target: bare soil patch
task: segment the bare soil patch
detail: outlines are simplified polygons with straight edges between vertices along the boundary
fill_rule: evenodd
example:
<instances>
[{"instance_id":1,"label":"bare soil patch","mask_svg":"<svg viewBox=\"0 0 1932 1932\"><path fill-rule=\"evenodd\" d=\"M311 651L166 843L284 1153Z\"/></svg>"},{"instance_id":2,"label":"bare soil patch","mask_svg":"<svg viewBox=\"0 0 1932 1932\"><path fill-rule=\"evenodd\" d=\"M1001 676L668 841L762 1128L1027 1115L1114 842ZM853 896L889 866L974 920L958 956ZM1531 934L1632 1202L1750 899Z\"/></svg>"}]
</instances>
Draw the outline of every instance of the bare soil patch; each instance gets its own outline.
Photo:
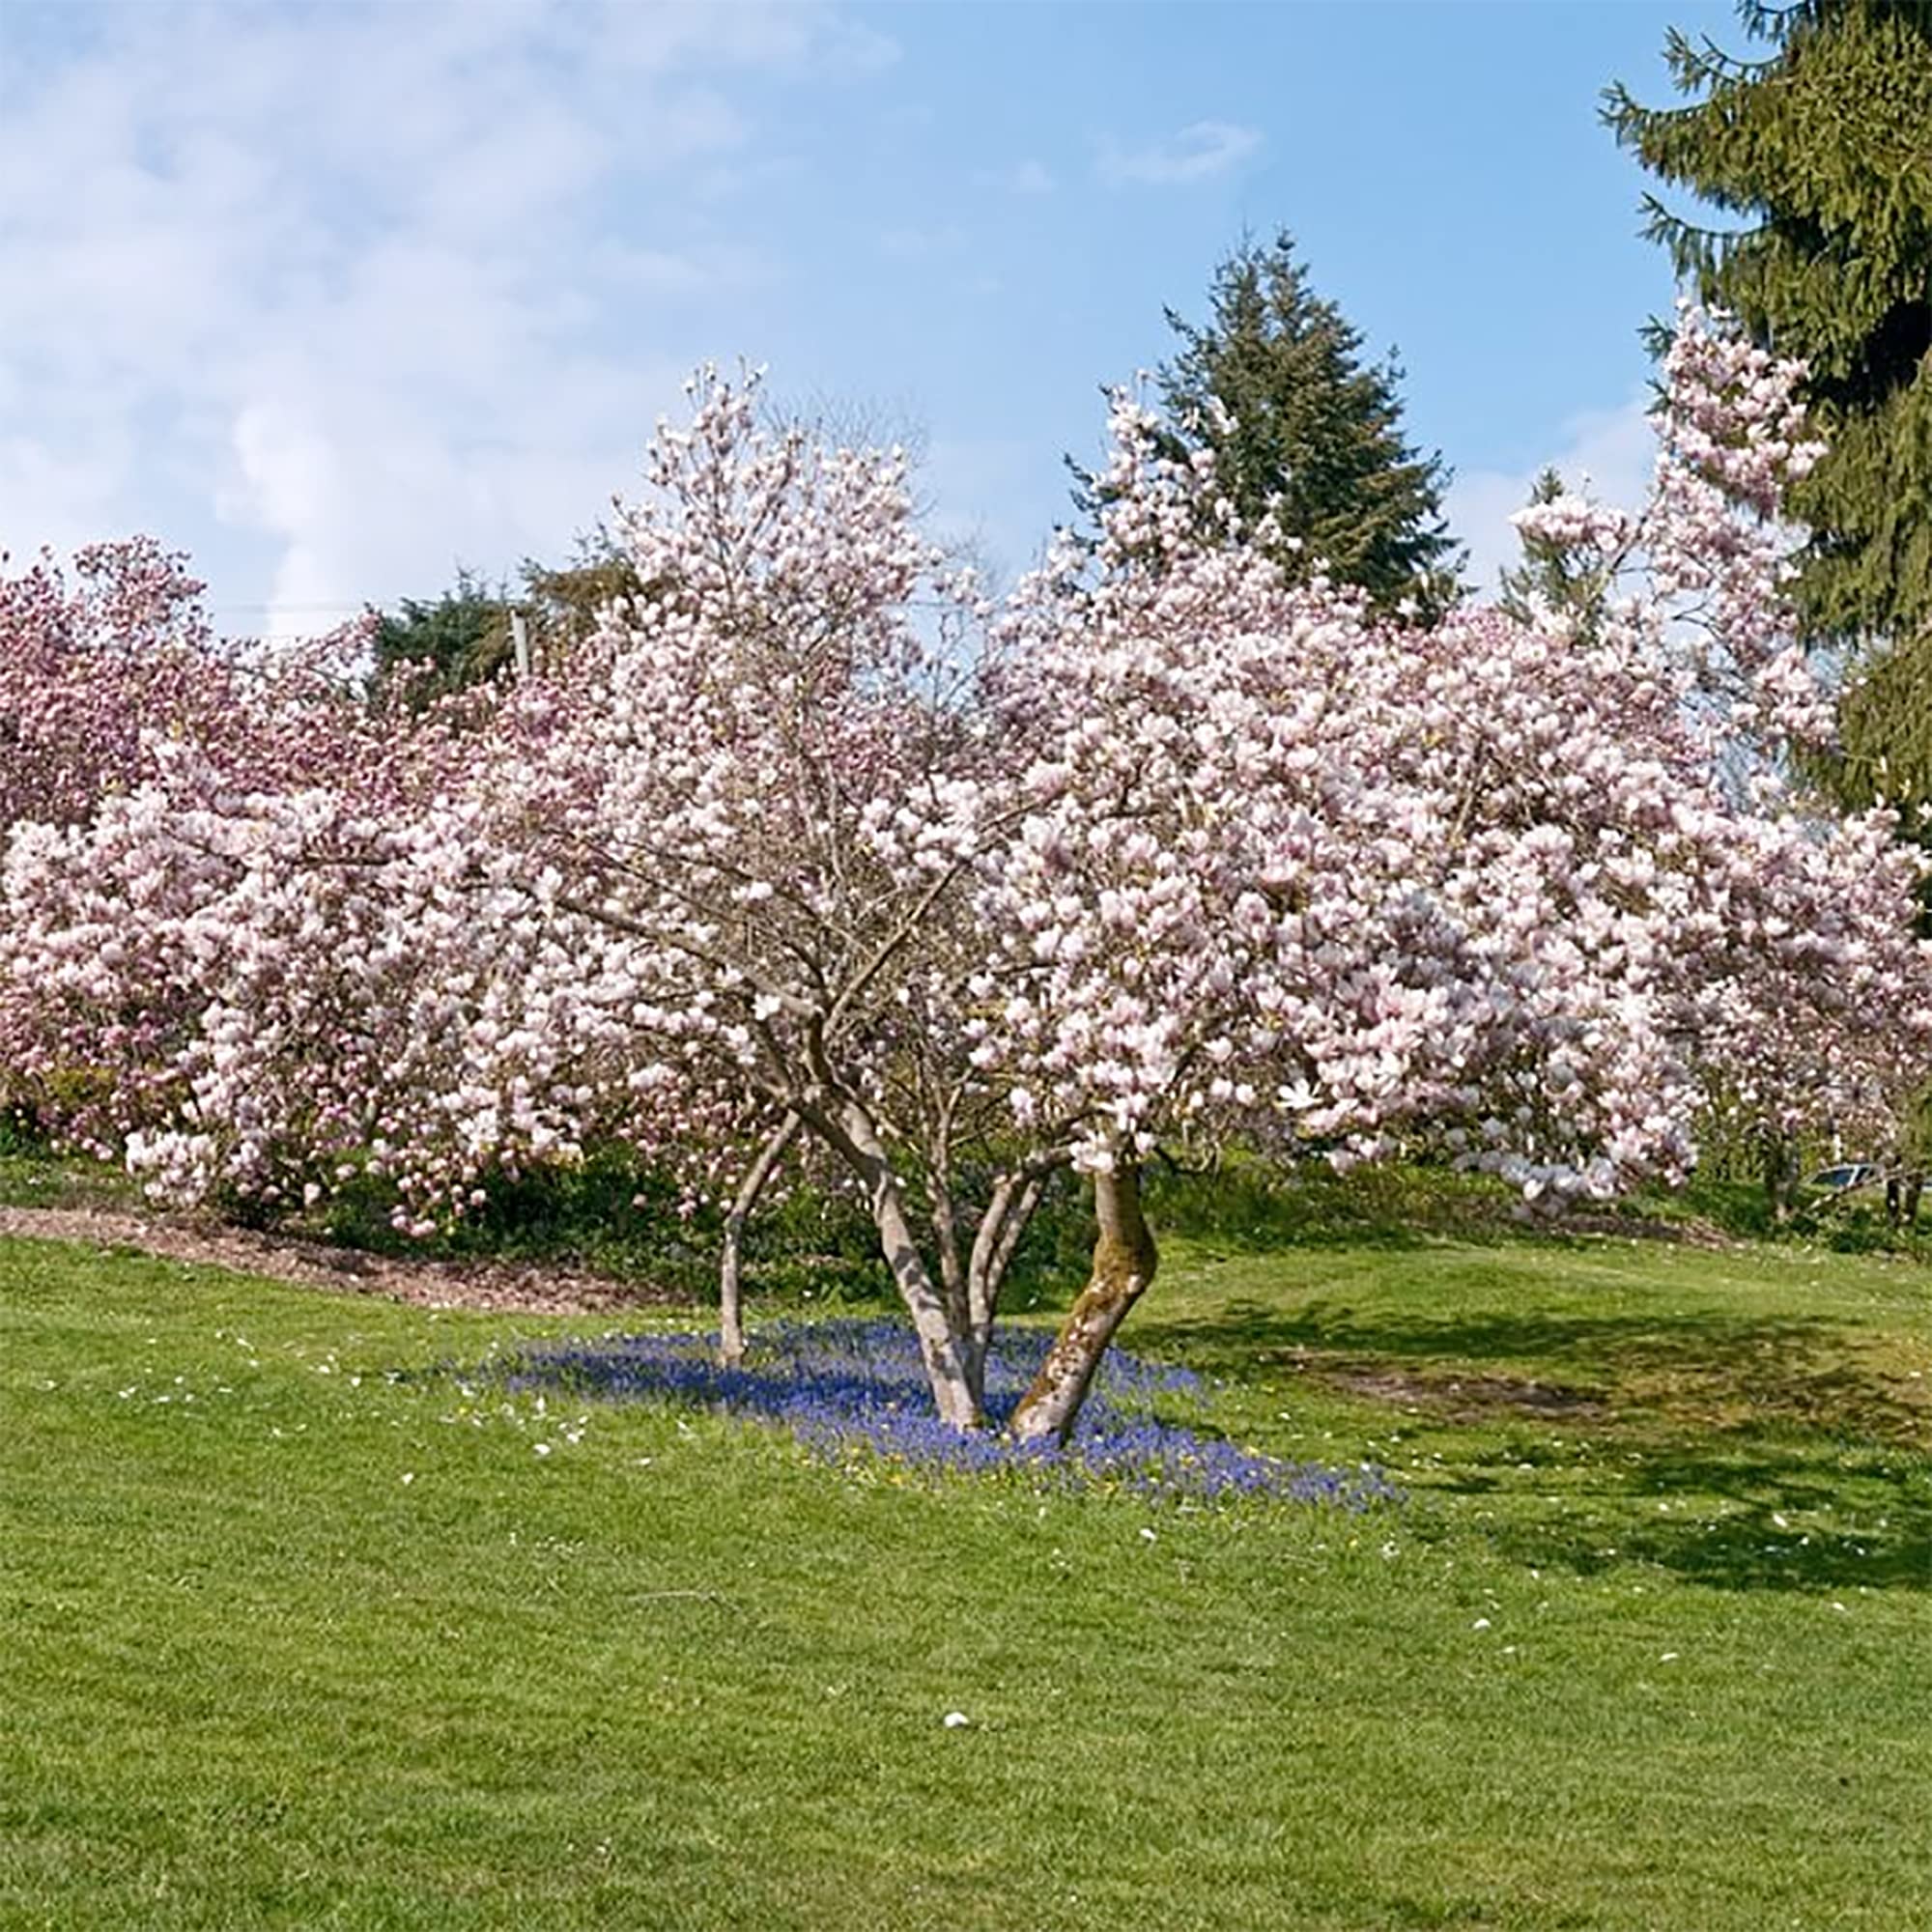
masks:
<instances>
[{"instance_id":1,"label":"bare soil patch","mask_svg":"<svg viewBox=\"0 0 1932 1932\"><path fill-rule=\"evenodd\" d=\"M1333 1387L1375 1400L1431 1410L1458 1421L1475 1421L1508 1413L1585 1419L1605 1414L1605 1405L1598 1393L1577 1387L1492 1374L1470 1374L1424 1377L1398 1371L1346 1367L1317 1368L1313 1374Z\"/></svg>"},{"instance_id":2,"label":"bare soil patch","mask_svg":"<svg viewBox=\"0 0 1932 1932\"><path fill-rule=\"evenodd\" d=\"M429 1307L545 1314L597 1313L649 1305L682 1304L685 1298L656 1288L549 1265L482 1261L458 1262L375 1255L296 1236L251 1231L187 1219L105 1208L0 1207L0 1235L124 1248L340 1293L374 1294Z\"/></svg>"}]
</instances>

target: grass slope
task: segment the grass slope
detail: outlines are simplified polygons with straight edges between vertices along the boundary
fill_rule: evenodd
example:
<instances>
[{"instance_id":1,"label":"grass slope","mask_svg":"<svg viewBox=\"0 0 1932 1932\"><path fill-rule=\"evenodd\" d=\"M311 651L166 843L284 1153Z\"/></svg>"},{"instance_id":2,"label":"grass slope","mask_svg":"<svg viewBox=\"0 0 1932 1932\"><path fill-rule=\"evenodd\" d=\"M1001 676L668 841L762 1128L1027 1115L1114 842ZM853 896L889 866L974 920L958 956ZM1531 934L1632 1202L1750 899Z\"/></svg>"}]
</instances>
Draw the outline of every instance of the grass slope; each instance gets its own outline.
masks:
<instances>
[{"instance_id":1,"label":"grass slope","mask_svg":"<svg viewBox=\"0 0 1932 1932\"><path fill-rule=\"evenodd\" d=\"M911 1486L817 1467L781 1440L706 1417L472 1397L434 1364L475 1361L509 1337L599 1326L440 1314L247 1282L173 1264L34 1243L0 1244L0 1927L1920 1927L1931 1896L1932 1325L1924 1272L1904 1264L1788 1251L1360 1237L1273 1253L1177 1242L1132 1340L1224 1378L1223 1425L1285 1456L1381 1461L1411 1488L1399 1512L1152 1513L1122 1498L1039 1501L999 1485Z\"/></svg>"}]
</instances>

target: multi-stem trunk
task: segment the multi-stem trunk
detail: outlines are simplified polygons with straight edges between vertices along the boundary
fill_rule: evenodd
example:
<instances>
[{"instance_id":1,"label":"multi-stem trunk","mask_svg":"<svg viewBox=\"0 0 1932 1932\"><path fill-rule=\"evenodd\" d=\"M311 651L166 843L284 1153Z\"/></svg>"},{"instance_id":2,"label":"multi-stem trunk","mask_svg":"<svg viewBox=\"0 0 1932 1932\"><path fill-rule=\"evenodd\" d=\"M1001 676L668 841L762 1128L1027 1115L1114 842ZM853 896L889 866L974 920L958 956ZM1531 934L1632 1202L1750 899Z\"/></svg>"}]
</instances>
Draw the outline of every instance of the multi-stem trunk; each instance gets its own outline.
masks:
<instances>
[{"instance_id":1,"label":"multi-stem trunk","mask_svg":"<svg viewBox=\"0 0 1932 1932\"><path fill-rule=\"evenodd\" d=\"M862 1106L850 1102L840 1111L835 1142L863 1183L887 1264L911 1318L940 1419L962 1432L984 1426L982 1367L946 1296L934 1283L912 1228L901 1182L874 1122Z\"/></svg>"},{"instance_id":2,"label":"multi-stem trunk","mask_svg":"<svg viewBox=\"0 0 1932 1932\"><path fill-rule=\"evenodd\" d=\"M1142 1207L1139 1166L1123 1160L1094 1178L1097 1234L1090 1281L1064 1322L1037 1376L1015 1410L1009 1429L1016 1439L1065 1442L1106 1350L1124 1318L1153 1279L1159 1257Z\"/></svg>"},{"instance_id":3,"label":"multi-stem trunk","mask_svg":"<svg viewBox=\"0 0 1932 1932\"><path fill-rule=\"evenodd\" d=\"M929 1161L930 1220L940 1262L934 1270L913 1232L907 1186L877 1122L862 1102L848 1097L833 1107L794 1094L789 1106L843 1163L862 1186L895 1285L912 1320L939 1418L961 1431L983 1428L986 1365L1001 1286L1052 1175L1067 1163L1064 1151L1040 1155L1000 1176L973 1231L969 1252L961 1253L965 1233L943 1159Z\"/></svg>"},{"instance_id":4,"label":"multi-stem trunk","mask_svg":"<svg viewBox=\"0 0 1932 1932\"><path fill-rule=\"evenodd\" d=\"M965 1272L967 1334L974 1372L982 1390L1002 1287L1009 1266L1039 1204L1052 1174L1065 1159L1056 1154L998 1177L977 1228Z\"/></svg>"},{"instance_id":5,"label":"multi-stem trunk","mask_svg":"<svg viewBox=\"0 0 1932 1932\"><path fill-rule=\"evenodd\" d=\"M799 1130L798 1115L787 1112L760 1148L724 1219L720 1267L720 1358L722 1366L732 1367L742 1360L745 1350L742 1306L742 1247L745 1228L757 1203Z\"/></svg>"}]
</instances>

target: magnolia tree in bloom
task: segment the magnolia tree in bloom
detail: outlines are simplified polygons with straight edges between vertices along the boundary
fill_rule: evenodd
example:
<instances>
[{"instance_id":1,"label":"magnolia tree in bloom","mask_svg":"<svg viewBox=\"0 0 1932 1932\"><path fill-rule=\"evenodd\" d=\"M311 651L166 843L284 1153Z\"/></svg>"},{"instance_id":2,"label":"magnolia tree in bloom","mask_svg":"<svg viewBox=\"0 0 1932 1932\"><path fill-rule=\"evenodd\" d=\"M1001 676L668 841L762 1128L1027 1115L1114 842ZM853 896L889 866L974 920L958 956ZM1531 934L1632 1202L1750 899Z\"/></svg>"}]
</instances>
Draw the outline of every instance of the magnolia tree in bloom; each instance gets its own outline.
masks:
<instances>
[{"instance_id":1,"label":"magnolia tree in bloom","mask_svg":"<svg viewBox=\"0 0 1932 1932\"><path fill-rule=\"evenodd\" d=\"M1783 1208L1801 1135L1829 1130L1877 1147L1894 1138L1902 1111L1924 1084L1932 1015L1908 904L1924 867L1921 854L1896 840L1890 813L1830 814L1792 775L1831 741L1833 702L1805 657L1787 596L1792 534L1778 520L1784 490L1824 453L1806 435L1795 365L1773 357L1686 305L1667 359L1653 495L1635 516L1571 496L1520 512L1518 523L1569 549L1574 578L1594 587L1587 605L1545 616L1556 636L1593 635L1667 697L1678 724L1690 723L1690 753L1717 775L1728 839L1743 849L1718 895L1685 906L1673 929L1676 950L1697 960L1682 1029L1705 1107L1760 1145L1774 1206Z\"/></svg>"},{"instance_id":2,"label":"magnolia tree in bloom","mask_svg":"<svg viewBox=\"0 0 1932 1932\"><path fill-rule=\"evenodd\" d=\"M369 707L345 681L359 640L356 627L268 657L216 641L177 561L139 542L81 554L71 592L48 564L0 586L10 649L0 656L0 713L7 720L4 926L0 926L0 1056L10 1098L27 1102L76 1145L120 1156L158 1192L184 1197L224 1192L278 1204L309 1197L367 1164L370 1140L438 1092L451 1058L447 998L422 1000L423 964L455 899L416 830L422 804L460 770L473 739L450 706L433 720Z\"/></svg>"},{"instance_id":3,"label":"magnolia tree in bloom","mask_svg":"<svg viewBox=\"0 0 1932 1932\"><path fill-rule=\"evenodd\" d=\"M219 655L199 607L200 585L186 574L184 560L145 539L88 547L74 557L70 576L46 555L17 574L0 579L0 828L24 819L62 824L84 822L103 796L131 784L152 770L155 747L168 738L219 732L223 708L216 698Z\"/></svg>"},{"instance_id":4,"label":"magnolia tree in bloom","mask_svg":"<svg viewBox=\"0 0 1932 1932\"><path fill-rule=\"evenodd\" d=\"M1783 615L1776 491L1803 464L1788 370L1687 319L1669 372L1653 504L1634 524L1567 498L1542 508L1546 531L1633 569L1588 626L1465 611L1434 629L1389 625L1321 580L1292 590L1219 497L1209 465L1163 460L1149 417L1121 398L1101 525L992 611L919 532L900 458L759 428L754 385L701 378L688 427L661 429L624 537L638 583L568 663L452 716L342 722L281 781L270 706L258 755L188 741L80 825L16 832L6 862L8 1037L43 1063L112 1068L120 1143L160 1186L311 1195L370 1163L397 1179L412 1226L462 1208L493 1163L569 1157L590 1139L620 1136L746 1210L774 1167L808 1146L864 1196L946 1420L978 1427L1003 1277L1049 1177L1069 1166L1092 1179L1099 1227L1092 1278L1009 1426L1023 1436L1065 1436L1109 1340L1156 1269L1139 1174L1156 1145L1226 1139L1348 1162L1428 1138L1542 1196L1607 1193L1636 1173L1681 1173L1711 1067L1807 1069L1815 1106L1876 1091L1864 1031L1917 1038L1925 984L1904 867L1878 821L1816 820L1788 781L1790 746L1826 715Z\"/></svg>"},{"instance_id":5,"label":"magnolia tree in bloom","mask_svg":"<svg viewBox=\"0 0 1932 1932\"><path fill-rule=\"evenodd\" d=\"M1158 463L1147 421L1119 405L1109 514L1084 569L1073 553L1021 594L1008 680L1022 718L1057 721L1028 773L1018 833L988 857L979 912L994 951L980 976L980 1065L1010 1080L1017 1118L1077 1121L1074 1160L1094 1175L1103 1236L1094 1273L1015 1427L1063 1428L1110 1335L1152 1273L1154 1251L1138 1206L1138 1163L1159 1138L1199 1132L1358 1159L1425 1136L1541 1195L1605 1194L1644 1171L1682 1174L1713 1065L1751 1068L1802 1035L1813 1108L1866 1106L1925 1030L1925 958L1910 933L1912 862L1890 850L1887 821L1819 822L1789 786L1790 749L1828 726L1830 711L1792 639L1775 515L1777 485L1815 454L1796 437L1791 370L1689 318L1670 364L1653 502L1628 529L1589 505L1559 503L1577 541L1644 564L1587 627L1463 611L1431 631L1372 625L1343 593L1286 594L1247 543L1201 544L1212 476Z\"/></svg>"}]
</instances>

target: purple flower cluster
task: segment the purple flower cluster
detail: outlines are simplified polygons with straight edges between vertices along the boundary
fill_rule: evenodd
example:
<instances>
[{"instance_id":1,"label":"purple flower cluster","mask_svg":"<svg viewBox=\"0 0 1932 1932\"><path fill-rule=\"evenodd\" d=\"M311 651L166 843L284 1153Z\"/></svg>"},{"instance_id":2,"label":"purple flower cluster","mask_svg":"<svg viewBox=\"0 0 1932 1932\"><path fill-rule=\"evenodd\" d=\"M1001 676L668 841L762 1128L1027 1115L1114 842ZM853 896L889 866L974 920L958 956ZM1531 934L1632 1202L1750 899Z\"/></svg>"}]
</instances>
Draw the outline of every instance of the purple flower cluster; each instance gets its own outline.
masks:
<instances>
[{"instance_id":1,"label":"purple flower cluster","mask_svg":"<svg viewBox=\"0 0 1932 1932\"><path fill-rule=\"evenodd\" d=\"M1042 1361L1051 1338L1039 1330L1008 1328L997 1339L986 1376L987 1432L961 1435L934 1416L916 1339L907 1327L889 1319L777 1322L753 1332L744 1363L727 1370L716 1361L716 1337L692 1332L611 1337L527 1352L502 1366L512 1389L564 1389L608 1399L666 1401L784 1424L805 1446L832 1463L872 1456L905 1468L968 1473L1015 1472L1047 1487L1114 1489L1159 1500L1257 1497L1334 1504L1357 1510L1400 1495L1379 1471L1285 1463L1163 1418L1155 1405L1203 1406L1207 1390L1194 1373L1110 1350L1068 1446L1014 1443L999 1432Z\"/></svg>"}]
</instances>

